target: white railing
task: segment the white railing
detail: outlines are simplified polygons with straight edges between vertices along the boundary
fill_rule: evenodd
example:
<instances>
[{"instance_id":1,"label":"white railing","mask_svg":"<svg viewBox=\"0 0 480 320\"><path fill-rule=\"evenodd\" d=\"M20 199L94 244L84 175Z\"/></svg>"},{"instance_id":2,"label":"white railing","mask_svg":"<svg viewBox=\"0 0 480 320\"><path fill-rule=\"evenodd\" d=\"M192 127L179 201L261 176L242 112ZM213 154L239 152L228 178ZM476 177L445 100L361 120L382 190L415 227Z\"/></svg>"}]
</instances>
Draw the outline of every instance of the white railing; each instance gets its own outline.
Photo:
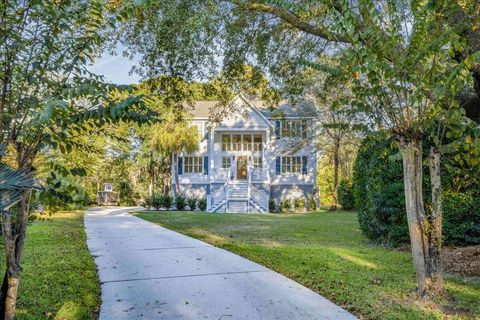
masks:
<instances>
[{"instance_id":1,"label":"white railing","mask_svg":"<svg viewBox=\"0 0 480 320\"><path fill-rule=\"evenodd\" d=\"M230 170L230 168L216 168L214 174L214 178L215 180L219 180L224 181L229 180Z\"/></svg>"},{"instance_id":2,"label":"white railing","mask_svg":"<svg viewBox=\"0 0 480 320\"><path fill-rule=\"evenodd\" d=\"M216 190L210 195L207 196L207 211L212 211L217 205L226 200L227 192L227 183L225 183L222 187Z\"/></svg>"},{"instance_id":3,"label":"white railing","mask_svg":"<svg viewBox=\"0 0 480 320\"><path fill-rule=\"evenodd\" d=\"M262 168L250 168L250 180L257 180L255 181L262 180L266 180L267 178L267 171Z\"/></svg>"},{"instance_id":4,"label":"white railing","mask_svg":"<svg viewBox=\"0 0 480 320\"><path fill-rule=\"evenodd\" d=\"M249 185L249 192L251 199L252 199L258 203L267 213L268 211L268 204L269 200L268 196L264 190L259 189L254 186L250 184Z\"/></svg>"}]
</instances>

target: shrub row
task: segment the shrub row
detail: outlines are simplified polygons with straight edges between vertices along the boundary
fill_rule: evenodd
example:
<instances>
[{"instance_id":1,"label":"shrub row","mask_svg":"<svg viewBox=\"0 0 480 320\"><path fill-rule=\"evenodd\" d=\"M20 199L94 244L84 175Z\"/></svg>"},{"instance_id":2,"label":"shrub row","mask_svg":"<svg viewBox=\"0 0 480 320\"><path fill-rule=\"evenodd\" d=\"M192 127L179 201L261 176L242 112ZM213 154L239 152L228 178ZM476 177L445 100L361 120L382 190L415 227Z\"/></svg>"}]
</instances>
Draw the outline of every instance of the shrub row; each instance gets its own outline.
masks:
<instances>
[{"instance_id":1,"label":"shrub row","mask_svg":"<svg viewBox=\"0 0 480 320\"><path fill-rule=\"evenodd\" d=\"M391 139L380 136L370 136L365 139L360 148L354 168L353 189L355 206L358 211L358 218L362 232L370 239L375 242L396 246L408 242L409 238L404 195L403 171L402 164L398 157L398 149ZM454 154L448 154L444 156L442 165L443 205L443 239L445 244L454 245L475 245L480 244L480 185L475 182L480 180L479 170L453 162ZM428 164L424 165L424 194L426 214L429 215L430 188ZM427 156L429 145L428 141L424 141L424 156ZM450 170L453 166L456 170Z\"/></svg>"},{"instance_id":2,"label":"shrub row","mask_svg":"<svg viewBox=\"0 0 480 320\"><path fill-rule=\"evenodd\" d=\"M148 197L145 201L145 207L148 209L153 208L156 210L162 209L169 210L175 205L176 210L182 211L186 209L188 204L188 208L192 211L196 210L197 206L200 211L206 211L206 198L188 197L181 194L176 197L173 197L169 195L154 195L152 198Z\"/></svg>"},{"instance_id":3,"label":"shrub row","mask_svg":"<svg viewBox=\"0 0 480 320\"><path fill-rule=\"evenodd\" d=\"M291 212L302 212L306 210L312 211L316 210L316 204L312 196L307 199L304 197L298 197L296 198L287 198L280 201L278 207L278 211L277 208L276 203L274 199L270 198L269 207L269 212L280 212L284 213Z\"/></svg>"}]
</instances>

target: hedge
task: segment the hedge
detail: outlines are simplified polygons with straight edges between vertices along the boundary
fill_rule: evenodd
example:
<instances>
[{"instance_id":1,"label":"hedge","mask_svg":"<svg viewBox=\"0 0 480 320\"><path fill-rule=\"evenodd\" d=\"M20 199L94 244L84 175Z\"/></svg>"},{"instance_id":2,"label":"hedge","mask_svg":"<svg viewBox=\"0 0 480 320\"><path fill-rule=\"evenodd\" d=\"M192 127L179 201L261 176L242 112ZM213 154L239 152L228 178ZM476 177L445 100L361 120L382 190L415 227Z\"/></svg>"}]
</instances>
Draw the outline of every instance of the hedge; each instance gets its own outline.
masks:
<instances>
[{"instance_id":1,"label":"hedge","mask_svg":"<svg viewBox=\"0 0 480 320\"><path fill-rule=\"evenodd\" d=\"M394 246L409 242L409 238L405 206L402 163L399 157L398 149L390 138L378 134L367 137L363 142L359 150L354 168L353 191L355 206L358 211L358 218L362 232L372 241ZM446 167L450 168L454 165L453 154L444 156L442 173L444 221L443 226L444 243L451 245L475 245L480 244L480 185L474 181L479 181L480 173L467 166L460 168L456 165L453 175ZM430 194L428 163L424 161L424 197L428 214ZM428 151L428 142L424 142L424 152L426 157ZM473 183L468 183L468 178Z\"/></svg>"}]
</instances>

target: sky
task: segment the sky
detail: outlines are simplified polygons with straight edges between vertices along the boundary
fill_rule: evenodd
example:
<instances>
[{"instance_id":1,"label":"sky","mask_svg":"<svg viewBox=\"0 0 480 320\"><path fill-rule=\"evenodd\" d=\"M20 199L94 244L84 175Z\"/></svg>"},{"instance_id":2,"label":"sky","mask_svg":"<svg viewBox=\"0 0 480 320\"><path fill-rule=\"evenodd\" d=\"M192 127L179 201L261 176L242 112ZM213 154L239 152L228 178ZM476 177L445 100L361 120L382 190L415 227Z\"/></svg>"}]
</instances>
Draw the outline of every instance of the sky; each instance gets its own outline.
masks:
<instances>
[{"instance_id":1,"label":"sky","mask_svg":"<svg viewBox=\"0 0 480 320\"><path fill-rule=\"evenodd\" d=\"M122 56L122 48L117 48L117 55L112 55L106 52L99 58L95 61L93 65L89 66L88 69L95 74L104 76L104 79L106 82L118 84L136 84L140 81L140 77L136 74L129 75L132 66L138 63L139 59L138 57L134 57L131 61L129 58Z\"/></svg>"}]
</instances>

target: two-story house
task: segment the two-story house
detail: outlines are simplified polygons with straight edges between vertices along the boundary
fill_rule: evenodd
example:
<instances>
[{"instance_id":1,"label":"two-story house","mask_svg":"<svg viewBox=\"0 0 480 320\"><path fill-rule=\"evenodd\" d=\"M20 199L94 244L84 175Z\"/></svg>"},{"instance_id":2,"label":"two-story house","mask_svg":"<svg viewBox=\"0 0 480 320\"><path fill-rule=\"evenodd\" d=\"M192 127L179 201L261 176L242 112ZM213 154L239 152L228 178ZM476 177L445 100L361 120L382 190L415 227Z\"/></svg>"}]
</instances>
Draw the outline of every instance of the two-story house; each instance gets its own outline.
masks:
<instances>
[{"instance_id":1,"label":"two-story house","mask_svg":"<svg viewBox=\"0 0 480 320\"><path fill-rule=\"evenodd\" d=\"M256 212L267 213L269 209L269 199L273 199L277 204L285 198L312 197L316 183L317 167L317 160L313 137L315 112L315 108L307 103L294 108L285 103L280 105L273 111L266 107L259 101L250 101L240 95L233 102L235 111L224 118L220 124L209 124L210 110L218 103L214 101L196 101L192 114L192 125L196 126L202 138L197 152L193 154L179 154L178 165L171 170L178 170L180 192L188 196L193 195L207 198L207 212Z\"/></svg>"}]
</instances>

